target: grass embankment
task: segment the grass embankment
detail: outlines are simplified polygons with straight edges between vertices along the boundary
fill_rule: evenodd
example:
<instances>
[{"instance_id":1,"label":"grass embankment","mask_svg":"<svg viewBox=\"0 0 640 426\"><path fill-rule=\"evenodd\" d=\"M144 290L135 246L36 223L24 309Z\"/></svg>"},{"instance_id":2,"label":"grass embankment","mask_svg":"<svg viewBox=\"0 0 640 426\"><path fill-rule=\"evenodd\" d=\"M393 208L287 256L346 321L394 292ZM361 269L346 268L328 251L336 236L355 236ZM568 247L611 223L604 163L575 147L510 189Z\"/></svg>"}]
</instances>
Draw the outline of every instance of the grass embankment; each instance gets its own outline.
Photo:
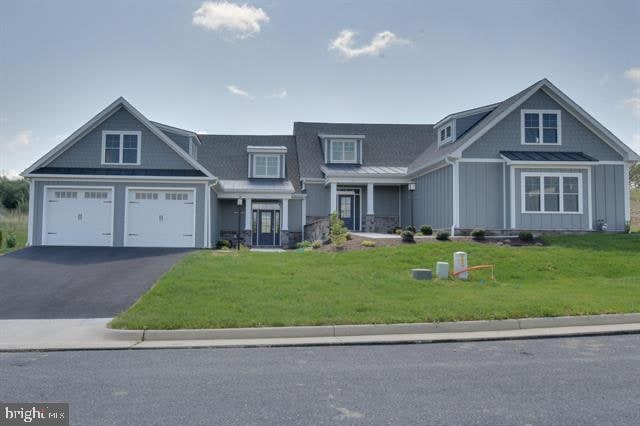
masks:
<instances>
[{"instance_id":1,"label":"grass embankment","mask_svg":"<svg viewBox=\"0 0 640 426\"><path fill-rule=\"evenodd\" d=\"M624 235L595 234L578 236L555 236L546 238L547 246L514 247L468 242L440 242L413 244L340 253L308 252L271 253L198 251L186 257L158 282L155 287L126 312L113 321L112 327L135 329L167 329L410 322L492 319L633 312L640 312L640 234ZM436 261L452 261L452 253L459 250L467 251L470 265L495 264L497 281L491 282L487 271L473 272L470 281L437 280L430 282L412 280L409 274L410 268L435 266Z\"/></svg>"}]
</instances>

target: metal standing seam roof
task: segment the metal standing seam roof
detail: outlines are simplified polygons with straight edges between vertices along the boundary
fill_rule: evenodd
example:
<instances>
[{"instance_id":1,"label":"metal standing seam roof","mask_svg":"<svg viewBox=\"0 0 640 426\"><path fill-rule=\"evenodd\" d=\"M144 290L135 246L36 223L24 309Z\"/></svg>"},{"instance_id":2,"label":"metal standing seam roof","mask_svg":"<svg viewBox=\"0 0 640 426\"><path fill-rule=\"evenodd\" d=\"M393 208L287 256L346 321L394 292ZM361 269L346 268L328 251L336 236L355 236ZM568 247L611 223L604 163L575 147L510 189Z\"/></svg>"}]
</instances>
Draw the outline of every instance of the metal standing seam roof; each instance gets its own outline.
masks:
<instances>
[{"instance_id":1,"label":"metal standing seam roof","mask_svg":"<svg viewBox=\"0 0 640 426\"><path fill-rule=\"evenodd\" d=\"M246 179L244 180L220 180L219 184L224 192L268 192L289 193L293 193L295 190L291 182L287 180L269 179L261 180L251 179L253 180Z\"/></svg>"},{"instance_id":2,"label":"metal standing seam roof","mask_svg":"<svg viewBox=\"0 0 640 426\"><path fill-rule=\"evenodd\" d=\"M329 176L334 176L355 175L353 176L364 175L369 176L374 175L383 177L384 176L404 176L407 171L407 167L396 167L374 166L346 166L328 165L321 167L322 172Z\"/></svg>"},{"instance_id":3,"label":"metal standing seam roof","mask_svg":"<svg viewBox=\"0 0 640 426\"><path fill-rule=\"evenodd\" d=\"M530 161L553 162L559 161L560 162L594 162L598 160L581 152L560 152L538 151L500 151L500 154L509 159L515 161Z\"/></svg>"}]
</instances>

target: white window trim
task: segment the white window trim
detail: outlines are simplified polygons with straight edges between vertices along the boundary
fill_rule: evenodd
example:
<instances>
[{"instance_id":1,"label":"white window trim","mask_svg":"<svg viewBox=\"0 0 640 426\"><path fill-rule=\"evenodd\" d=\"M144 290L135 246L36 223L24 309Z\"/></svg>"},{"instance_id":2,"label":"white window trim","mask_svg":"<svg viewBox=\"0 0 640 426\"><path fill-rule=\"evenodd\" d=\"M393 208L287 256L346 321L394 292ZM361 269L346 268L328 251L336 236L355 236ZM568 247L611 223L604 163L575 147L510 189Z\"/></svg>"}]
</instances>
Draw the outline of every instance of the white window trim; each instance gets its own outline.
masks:
<instances>
[{"instance_id":1,"label":"white window trim","mask_svg":"<svg viewBox=\"0 0 640 426\"><path fill-rule=\"evenodd\" d=\"M101 165L126 165L124 166L141 165L141 131L128 131L106 130L102 132L102 138L101 161ZM137 135L138 139L137 156L135 163L123 163L123 154L124 150L123 137L125 135ZM115 134L119 135L119 162L115 163L109 162L105 162L106 136L108 135Z\"/></svg>"},{"instance_id":2,"label":"white window trim","mask_svg":"<svg viewBox=\"0 0 640 426\"><path fill-rule=\"evenodd\" d=\"M449 143L455 141L455 135L456 131L455 120L453 120L437 128L437 135L438 145L441 146ZM446 137L446 129L451 126L451 135L452 136ZM440 132L445 129L445 138L446 139L440 140Z\"/></svg>"},{"instance_id":3,"label":"white window trim","mask_svg":"<svg viewBox=\"0 0 640 426\"><path fill-rule=\"evenodd\" d=\"M329 161L331 163L358 164L358 158L359 154L358 149L358 139L334 138L328 140ZM350 143L354 144L354 153L355 157L354 160L335 160L333 157L333 151L332 146L334 142L346 143ZM343 158L344 156L344 144L343 146Z\"/></svg>"},{"instance_id":4,"label":"white window trim","mask_svg":"<svg viewBox=\"0 0 640 426\"><path fill-rule=\"evenodd\" d=\"M278 154L254 154L253 157L252 172L253 170L252 177L255 178L282 178L281 167L281 156ZM277 169L278 171L276 175L258 175L256 172L256 161L258 157L275 157L277 160L278 167Z\"/></svg>"},{"instance_id":5,"label":"white window trim","mask_svg":"<svg viewBox=\"0 0 640 426\"><path fill-rule=\"evenodd\" d=\"M562 145L562 133L561 110L529 109L521 109L521 145L525 145L529 146L531 145L558 146ZM525 114L529 113L534 114L538 114L539 120L539 126L538 126L540 138L539 142L525 142ZM543 120L542 114L556 114L557 118L557 143L544 143Z\"/></svg>"},{"instance_id":6,"label":"white window trim","mask_svg":"<svg viewBox=\"0 0 640 426\"><path fill-rule=\"evenodd\" d=\"M540 214L579 215L583 214L583 190L582 173L552 173L547 172L543 173L535 172L523 172L520 174L521 188L521 213L526 214ZM559 198L560 196L559 205L560 211L544 211L544 177L556 177L560 178L559 187ZM540 177L540 211L526 211L526 204L525 181L526 177ZM565 177L576 177L578 180L578 212L564 211L564 187L563 178Z\"/></svg>"}]
</instances>

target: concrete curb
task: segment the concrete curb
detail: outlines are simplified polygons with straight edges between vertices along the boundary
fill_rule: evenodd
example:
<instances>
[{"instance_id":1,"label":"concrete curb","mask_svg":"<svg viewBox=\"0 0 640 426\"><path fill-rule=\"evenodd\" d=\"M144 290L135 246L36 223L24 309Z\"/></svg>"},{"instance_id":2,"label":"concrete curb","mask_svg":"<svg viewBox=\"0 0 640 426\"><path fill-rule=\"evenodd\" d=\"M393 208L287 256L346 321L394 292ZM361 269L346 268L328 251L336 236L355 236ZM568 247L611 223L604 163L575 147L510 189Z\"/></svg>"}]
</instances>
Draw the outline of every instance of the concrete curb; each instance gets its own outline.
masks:
<instances>
[{"instance_id":1,"label":"concrete curb","mask_svg":"<svg viewBox=\"0 0 640 426\"><path fill-rule=\"evenodd\" d=\"M116 340L159 341L171 341L182 340L186 341L211 340L259 339L313 338L334 337L371 336L447 333L488 332L497 331L527 330L543 328L590 326L640 323L640 312L629 314L615 314L537 318L431 323L343 325L279 327L220 329L141 330L128 330L108 329L107 337Z\"/></svg>"}]
</instances>

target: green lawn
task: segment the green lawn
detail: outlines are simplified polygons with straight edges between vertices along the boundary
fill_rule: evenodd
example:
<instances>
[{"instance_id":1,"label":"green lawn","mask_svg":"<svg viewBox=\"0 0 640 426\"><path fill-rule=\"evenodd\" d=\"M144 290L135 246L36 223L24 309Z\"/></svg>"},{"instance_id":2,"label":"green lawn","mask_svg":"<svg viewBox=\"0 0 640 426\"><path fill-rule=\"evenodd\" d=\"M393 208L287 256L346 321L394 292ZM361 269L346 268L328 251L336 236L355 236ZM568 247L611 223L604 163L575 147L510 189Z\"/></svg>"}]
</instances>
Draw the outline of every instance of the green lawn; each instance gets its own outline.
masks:
<instances>
[{"instance_id":1,"label":"green lawn","mask_svg":"<svg viewBox=\"0 0 640 426\"><path fill-rule=\"evenodd\" d=\"M199 251L189 255L158 282L155 287L126 312L113 320L112 327L159 329L410 322L491 319L631 312L640 312L640 234L622 235L595 234L586 236L554 236L547 239L549 246L514 247L458 242L441 242L378 248L340 253L314 252L264 253ZM470 265L491 263L496 265L497 282L488 281L488 272L474 272L470 282L448 280L428 282L411 280L409 270L416 267L434 267L437 260L452 261L452 253L459 250L467 251Z\"/></svg>"},{"instance_id":2,"label":"green lawn","mask_svg":"<svg viewBox=\"0 0 640 426\"><path fill-rule=\"evenodd\" d=\"M0 255L22 248L26 245L27 237L27 227L28 219L26 214L23 214L3 211L0 217L0 230L2 233L2 244L0 244ZM13 248L8 248L6 242L8 237L11 233L15 234L17 245Z\"/></svg>"}]
</instances>

